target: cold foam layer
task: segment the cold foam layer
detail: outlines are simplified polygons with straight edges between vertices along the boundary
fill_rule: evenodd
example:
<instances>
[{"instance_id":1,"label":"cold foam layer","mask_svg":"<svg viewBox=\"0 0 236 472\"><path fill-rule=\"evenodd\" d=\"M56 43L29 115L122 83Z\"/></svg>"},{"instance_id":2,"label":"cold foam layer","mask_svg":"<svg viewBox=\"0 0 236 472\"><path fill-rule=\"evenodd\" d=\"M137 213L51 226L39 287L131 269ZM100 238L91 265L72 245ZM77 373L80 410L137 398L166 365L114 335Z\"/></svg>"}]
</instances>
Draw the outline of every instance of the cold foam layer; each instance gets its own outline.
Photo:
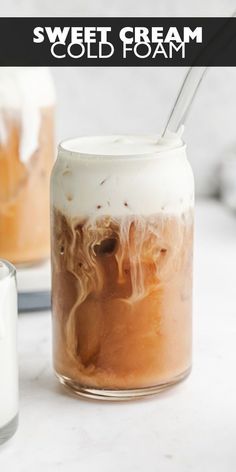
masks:
<instances>
[{"instance_id":1,"label":"cold foam layer","mask_svg":"<svg viewBox=\"0 0 236 472\"><path fill-rule=\"evenodd\" d=\"M117 217L135 215L148 215L160 213L167 214L181 214L193 206L194 198L194 185L192 171L186 157L185 147L179 135L172 135L168 138L163 139L151 136L125 136L87 137L66 141L59 148L59 156L53 174L52 198L54 207L70 218L97 218L107 215Z\"/></svg>"},{"instance_id":2,"label":"cold foam layer","mask_svg":"<svg viewBox=\"0 0 236 472\"><path fill-rule=\"evenodd\" d=\"M20 135L19 152L20 160L25 163L29 160L32 155L38 148L38 141L41 123L41 109L53 107L55 100L55 94L53 82L50 74L48 68L29 68L31 67L19 68L14 67L12 68L0 68L0 146L8 146L10 129L9 120L13 123L15 121L19 123L19 127L21 131Z\"/></svg>"},{"instance_id":3,"label":"cold foam layer","mask_svg":"<svg viewBox=\"0 0 236 472\"><path fill-rule=\"evenodd\" d=\"M16 109L20 109L30 104L39 107L45 107L52 106L55 102L55 92L53 82L50 74L48 68L24 67L2 67L0 70L0 108Z\"/></svg>"},{"instance_id":4,"label":"cold foam layer","mask_svg":"<svg viewBox=\"0 0 236 472\"><path fill-rule=\"evenodd\" d=\"M6 425L16 416L18 408L18 370L17 363L16 338L17 299L15 281L13 272L15 268L1 261L0 262L0 428Z\"/></svg>"},{"instance_id":5,"label":"cold foam layer","mask_svg":"<svg viewBox=\"0 0 236 472\"><path fill-rule=\"evenodd\" d=\"M155 154L155 153L181 147L183 146L183 143L180 134L169 133L169 137L165 138L149 136L128 136L122 135L112 136L106 136L84 137L73 139L63 142L61 146L63 150L78 154L84 154L92 156L117 156L122 157L131 156L135 157L147 154Z\"/></svg>"}]
</instances>

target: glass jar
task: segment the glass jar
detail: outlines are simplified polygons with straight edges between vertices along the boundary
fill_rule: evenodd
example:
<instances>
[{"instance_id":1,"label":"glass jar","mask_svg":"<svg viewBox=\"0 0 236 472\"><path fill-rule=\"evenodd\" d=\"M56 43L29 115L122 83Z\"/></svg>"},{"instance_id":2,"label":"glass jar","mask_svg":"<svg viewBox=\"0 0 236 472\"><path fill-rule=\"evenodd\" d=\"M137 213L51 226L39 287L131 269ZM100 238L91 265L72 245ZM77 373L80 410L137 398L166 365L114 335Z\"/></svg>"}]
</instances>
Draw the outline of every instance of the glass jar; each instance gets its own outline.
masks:
<instances>
[{"instance_id":1,"label":"glass jar","mask_svg":"<svg viewBox=\"0 0 236 472\"><path fill-rule=\"evenodd\" d=\"M55 100L54 87L49 71L44 68L13 68L0 68L0 257L19 265L27 265L43 260L49 256L49 182L51 169L53 164L54 148L54 106Z\"/></svg>"},{"instance_id":2,"label":"glass jar","mask_svg":"<svg viewBox=\"0 0 236 472\"><path fill-rule=\"evenodd\" d=\"M17 323L17 302L16 279L16 272L14 267L6 261L0 259L0 445L11 437L16 432L18 421L18 372L16 331Z\"/></svg>"},{"instance_id":3,"label":"glass jar","mask_svg":"<svg viewBox=\"0 0 236 472\"><path fill-rule=\"evenodd\" d=\"M192 260L194 185L192 172L186 157L186 147L177 136L165 141L158 141L156 137L111 136L103 137L79 138L63 142L60 146L51 181L52 296L53 308L53 338L55 371L60 381L77 393L84 396L118 400L151 395L185 378L191 370L192 331Z\"/></svg>"}]
</instances>

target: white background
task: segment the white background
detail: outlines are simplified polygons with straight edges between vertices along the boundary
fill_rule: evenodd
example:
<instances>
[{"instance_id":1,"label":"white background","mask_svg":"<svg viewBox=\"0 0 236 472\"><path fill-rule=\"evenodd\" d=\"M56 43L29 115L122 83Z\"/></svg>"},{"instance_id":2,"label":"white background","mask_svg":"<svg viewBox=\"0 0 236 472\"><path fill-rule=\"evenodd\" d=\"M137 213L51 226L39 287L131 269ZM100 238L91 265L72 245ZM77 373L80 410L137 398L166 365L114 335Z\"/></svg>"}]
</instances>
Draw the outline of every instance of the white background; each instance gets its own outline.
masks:
<instances>
[{"instance_id":1,"label":"white background","mask_svg":"<svg viewBox=\"0 0 236 472\"><path fill-rule=\"evenodd\" d=\"M53 72L56 84L58 100L57 129L57 141L70 136L88 134L129 133L157 133L162 131L185 72L184 68L108 68L55 68ZM216 193L218 188L218 172L220 162L230 154L236 152L236 130L235 120L236 98L236 68L215 69L211 68L201 86L188 121L185 136L188 146L189 158L193 166L196 179L198 194L205 195ZM0 16L202 16L230 16L236 8L235 0L145 0L76 0L0 0Z\"/></svg>"}]
</instances>

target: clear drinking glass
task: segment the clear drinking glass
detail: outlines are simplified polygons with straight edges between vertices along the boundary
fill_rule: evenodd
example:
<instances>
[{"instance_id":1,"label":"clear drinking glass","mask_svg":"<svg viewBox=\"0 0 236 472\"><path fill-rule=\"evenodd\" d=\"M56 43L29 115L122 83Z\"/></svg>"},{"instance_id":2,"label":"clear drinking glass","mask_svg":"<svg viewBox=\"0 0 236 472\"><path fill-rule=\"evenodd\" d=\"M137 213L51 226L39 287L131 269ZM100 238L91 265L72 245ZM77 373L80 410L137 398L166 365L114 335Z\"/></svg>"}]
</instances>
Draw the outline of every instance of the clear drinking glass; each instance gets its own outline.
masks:
<instances>
[{"instance_id":1,"label":"clear drinking glass","mask_svg":"<svg viewBox=\"0 0 236 472\"><path fill-rule=\"evenodd\" d=\"M16 329L17 327L17 301L16 278L16 272L14 267L8 262L4 260L0 260L0 444L4 442L14 434L17 428L18 422L18 374L17 351Z\"/></svg>"},{"instance_id":2,"label":"clear drinking glass","mask_svg":"<svg viewBox=\"0 0 236 472\"><path fill-rule=\"evenodd\" d=\"M54 86L49 72L46 68L22 67L2 67L0 71L0 256L17 265L28 265L48 258L50 250L49 217L49 181L54 158L54 111L55 101Z\"/></svg>"},{"instance_id":3,"label":"clear drinking glass","mask_svg":"<svg viewBox=\"0 0 236 472\"><path fill-rule=\"evenodd\" d=\"M54 366L59 381L80 395L104 399L118 400L151 395L185 378L191 370L192 332L192 260L194 185L192 172L186 156L186 146L177 138L160 144L156 137L111 136L101 137L79 138L63 142L59 147L58 159L54 167L51 182L51 227Z\"/></svg>"}]
</instances>

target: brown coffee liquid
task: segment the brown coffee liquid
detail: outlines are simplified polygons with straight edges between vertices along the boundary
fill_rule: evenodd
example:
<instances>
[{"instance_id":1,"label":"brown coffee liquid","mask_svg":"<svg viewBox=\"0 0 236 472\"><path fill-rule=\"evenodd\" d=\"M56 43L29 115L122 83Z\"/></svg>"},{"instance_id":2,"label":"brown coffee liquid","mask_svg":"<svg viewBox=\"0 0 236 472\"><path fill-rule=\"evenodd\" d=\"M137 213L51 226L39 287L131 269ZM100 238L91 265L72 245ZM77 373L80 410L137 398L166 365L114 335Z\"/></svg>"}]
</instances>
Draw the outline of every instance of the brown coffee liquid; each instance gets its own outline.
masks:
<instances>
[{"instance_id":1,"label":"brown coffee liquid","mask_svg":"<svg viewBox=\"0 0 236 472\"><path fill-rule=\"evenodd\" d=\"M168 216L159 214L148 217L128 217L117 219L103 217L94 221L82 221L70 220L58 211L54 210L52 221L53 307L54 357L56 372L84 386L117 389L124 389L154 386L173 379L190 368L191 362L192 263L192 248L193 228L191 211L181 216Z\"/></svg>"},{"instance_id":2,"label":"brown coffee liquid","mask_svg":"<svg viewBox=\"0 0 236 472\"><path fill-rule=\"evenodd\" d=\"M26 264L38 261L48 257L49 253L49 181L53 160L54 151L53 146L53 110L49 108L41 109L41 124L39 132L38 148L26 163L22 162L19 155L20 143L22 138L21 119L14 112L1 111L7 133L7 141L0 144L0 257L7 259L16 264Z\"/></svg>"}]
</instances>

